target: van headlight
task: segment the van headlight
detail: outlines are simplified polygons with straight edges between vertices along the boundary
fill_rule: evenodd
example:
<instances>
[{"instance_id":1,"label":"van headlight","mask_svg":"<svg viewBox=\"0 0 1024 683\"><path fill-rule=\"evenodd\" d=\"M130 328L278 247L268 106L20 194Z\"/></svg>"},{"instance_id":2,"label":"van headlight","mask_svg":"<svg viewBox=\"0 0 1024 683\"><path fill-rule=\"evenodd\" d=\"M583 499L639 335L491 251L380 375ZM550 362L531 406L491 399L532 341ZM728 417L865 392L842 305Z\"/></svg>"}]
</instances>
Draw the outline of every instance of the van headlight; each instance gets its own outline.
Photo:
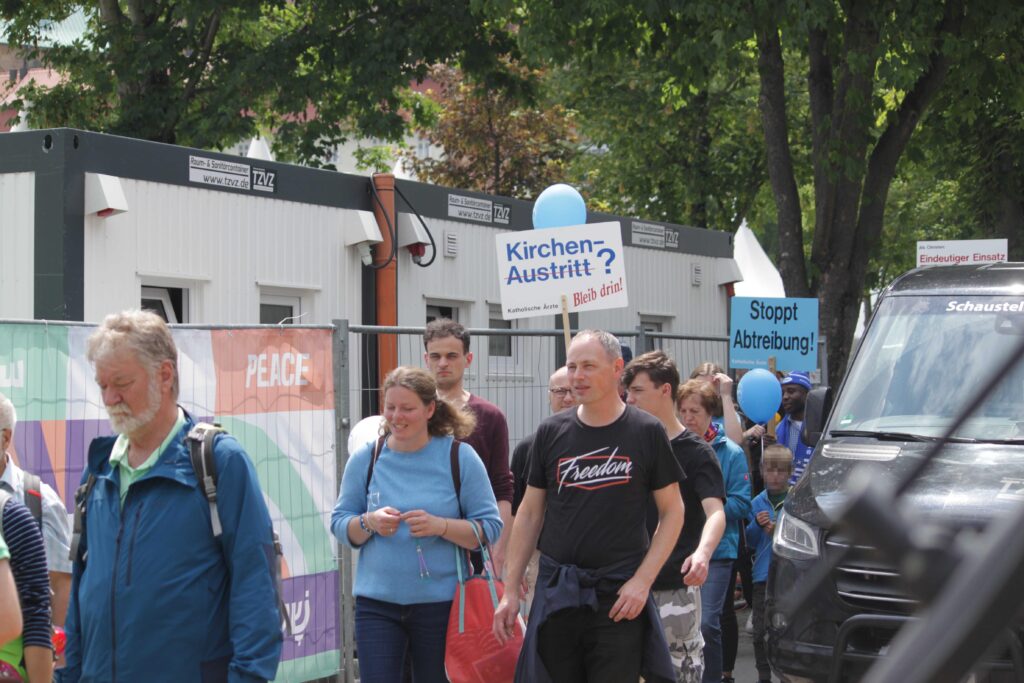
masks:
<instances>
[{"instance_id":1,"label":"van headlight","mask_svg":"<svg viewBox=\"0 0 1024 683\"><path fill-rule=\"evenodd\" d=\"M784 558L799 560L813 559L819 557L818 533L816 529L802 520L791 516L781 511L777 521L773 541L773 552Z\"/></svg>"}]
</instances>

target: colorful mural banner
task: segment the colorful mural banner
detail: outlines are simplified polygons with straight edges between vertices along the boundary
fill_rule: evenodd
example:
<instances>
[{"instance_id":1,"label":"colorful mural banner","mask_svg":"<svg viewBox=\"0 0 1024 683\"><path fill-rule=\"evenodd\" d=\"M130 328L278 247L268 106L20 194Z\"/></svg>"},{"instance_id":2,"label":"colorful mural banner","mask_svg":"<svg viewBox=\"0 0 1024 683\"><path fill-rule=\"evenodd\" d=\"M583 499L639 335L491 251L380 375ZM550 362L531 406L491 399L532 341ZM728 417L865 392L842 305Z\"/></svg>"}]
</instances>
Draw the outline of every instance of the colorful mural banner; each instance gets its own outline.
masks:
<instances>
[{"instance_id":1,"label":"colorful mural banner","mask_svg":"<svg viewBox=\"0 0 1024 683\"><path fill-rule=\"evenodd\" d=\"M329 529L330 515L337 496L331 329L265 327L215 330L188 328L172 329L179 352L180 403L195 419L220 422L243 445L253 462L275 527L281 537L285 561L284 599L294 628L291 636L286 636L277 681L306 681L335 674L340 660L336 548ZM34 472L61 495L69 511L84 468L89 441L111 432L85 349L91 326L0 322L0 391L10 398L19 412L13 450L22 467Z\"/></svg>"}]
</instances>

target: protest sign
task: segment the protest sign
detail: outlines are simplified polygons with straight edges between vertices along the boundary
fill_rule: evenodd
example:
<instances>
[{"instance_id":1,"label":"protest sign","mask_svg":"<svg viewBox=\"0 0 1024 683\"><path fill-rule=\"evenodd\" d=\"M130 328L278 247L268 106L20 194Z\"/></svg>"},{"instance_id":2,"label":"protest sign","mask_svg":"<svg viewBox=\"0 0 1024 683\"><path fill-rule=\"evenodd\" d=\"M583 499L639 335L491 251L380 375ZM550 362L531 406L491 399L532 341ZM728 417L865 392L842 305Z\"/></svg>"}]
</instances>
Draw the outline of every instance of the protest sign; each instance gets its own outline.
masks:
<instances>
[{"instance_id":1,"label":"protest sign","mask_svg":"<svg viewBox=\"0 0 1024 683\"><path fill-rule=\"evenodd\" d=\"M747 369L754 368L769 368L769 358L775 358L777 368L788 371L810 371L817 368L818 300L813 298L763 298L733 297L732 302L730 328L730 367Z\"/></svg>"},{"instance_id":2,"label":"protest sign","mask_svg":"<svg viewBox=\"0 0 1024 683\"><path fill-rule=\"evenodd\" d=\"M509 232L498 235L496 244L499 281L503 318L511 319L559 313L562 309L562 296L566 296L568 312L624 307L628 304L620 223L608 222L541 230Z\"/></svg>"}]
</instances>

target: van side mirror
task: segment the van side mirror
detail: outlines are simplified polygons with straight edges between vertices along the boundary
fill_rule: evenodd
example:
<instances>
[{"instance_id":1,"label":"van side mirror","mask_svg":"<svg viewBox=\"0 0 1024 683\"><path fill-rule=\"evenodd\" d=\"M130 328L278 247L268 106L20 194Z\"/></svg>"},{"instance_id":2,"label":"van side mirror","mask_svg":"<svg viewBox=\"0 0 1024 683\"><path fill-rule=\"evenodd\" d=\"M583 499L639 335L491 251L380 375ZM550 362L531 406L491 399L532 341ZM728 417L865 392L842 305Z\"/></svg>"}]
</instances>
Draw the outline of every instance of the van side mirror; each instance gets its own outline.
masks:
<instances>
[{"instance_id":1,"label":"van side mirror","mask_svg":"<svg viewBox=\"0 0 1024 683\"><path fill-rule=\"evenodd\" d=\"M806 397L802 439L809 446L816 446L821 437L826 421L832 406L833 395L830 387L825 386L810 390Z\"/></svg>"}]
</instances>

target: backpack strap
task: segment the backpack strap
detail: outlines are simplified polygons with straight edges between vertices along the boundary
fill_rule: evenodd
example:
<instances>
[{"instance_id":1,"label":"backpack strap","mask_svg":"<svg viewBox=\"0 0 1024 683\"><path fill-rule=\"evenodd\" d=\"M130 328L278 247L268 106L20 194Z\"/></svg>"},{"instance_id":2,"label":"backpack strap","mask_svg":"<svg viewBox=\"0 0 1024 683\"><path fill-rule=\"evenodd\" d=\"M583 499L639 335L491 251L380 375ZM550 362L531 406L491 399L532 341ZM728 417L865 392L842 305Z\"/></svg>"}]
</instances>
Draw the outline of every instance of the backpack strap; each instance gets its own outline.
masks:
<instances>
[{"instance_id":1,"label":"backpack strap","mask_svg":"<svg viewBox=\"0 0 1024 683\"><path fill-rule=\"evenodd\" d=\"M463 515L461 503L461 476L459 460L459 449L462 442L453 438L450 451L450 467L453 484L459 508L460 519Z\"/></svg>"},{"instance_id":2,"label":"backpack strap","mask_svg":"<svg viewBox=\"0 0 1024 683\"><path fill-rule=\"evenodd\" d=\"M220 543L222 528L217 507L217 473L214 455L214 446L217 435L227 432L219 423L196 423L186 436L189 448L191 463L201 489L209 504L213 537ZM290 614L283 598L283 582L281 569L283 554L283 549L277 530L271 528L274 558L270 565L276 596L277 609L282 620L283 628L288 635L292 635L292 626Z\"/></svg>"},{"instance_id":3,"label":"backpack strap","mask_svg":"<svg viewBox=\"0 0 1024 683\"><path fill-rule=\"evenodd\" d=\"M74 497L75 502L74 509L73 528L69 554L69 561L85 563L87 554L87 548L85 542L85 519L88 499L96 480L95 475L90 471L86 481L77 488Z\"/></svg>"},{"instance_id":4,"label":"backpack strap","mask_svg":"<svg viewBox=\"0 0 1024 683\"><path fill-rule=\"evenodd\" d=\"M209 504L212 530L214 537L219 539L222 534L222 528L217 509L217 475L214 458L214 442L218 434L226 431L219 424L197 423L189 432L186 438L188 442L193 469L199 481L202 490Z\"/></svg>"},{"instance_id":5,"label":"backpack strap","mask_svg":"<svg viewBox=\"0 0 1024 683\"><path fill-rule=\"evenodd\" d=\"M42 507L42 483L40 477L30 472L22 471L23 483L23 501L26 507L29 509L39 528L41 533L43 528Z\"/></svg>"},{"instance_id":6,"label":"backpack strap","mask_svg":"<svg viewBox=\"0 0 1024 683\"><path fill-rule=\"evenodd\" d=\"M368 465L365 489L365 493L369 494L369 487L374 467L376 462L379 457L387 438L390 434L384 434L377 439L375 446Z\"/></svg>"}]
</instances>

